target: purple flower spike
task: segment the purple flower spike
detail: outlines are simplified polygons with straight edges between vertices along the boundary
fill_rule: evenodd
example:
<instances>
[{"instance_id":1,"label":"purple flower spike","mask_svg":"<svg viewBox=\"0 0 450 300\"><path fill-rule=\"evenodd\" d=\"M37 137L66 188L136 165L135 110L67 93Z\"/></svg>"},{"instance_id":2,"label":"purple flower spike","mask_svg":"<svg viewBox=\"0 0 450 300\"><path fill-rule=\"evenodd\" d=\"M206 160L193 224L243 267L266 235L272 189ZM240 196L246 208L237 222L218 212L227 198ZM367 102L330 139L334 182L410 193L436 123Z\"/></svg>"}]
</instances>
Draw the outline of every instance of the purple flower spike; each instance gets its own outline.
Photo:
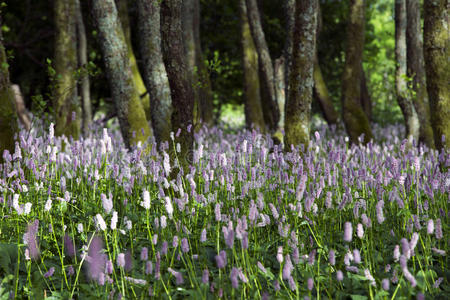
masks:
<instances>
[{"instance_id":1,"label":"purple flower spike","mask_svg":"<svg viewBox=\"0 0 450 300\"><path fill-rule=\"evenodd\" d=\"M48 278L53 276L55 269L56 268L52 267L44 274L44 278Z\"/></svg>"},{"instance_id":2,"label":"purple flower spike","mask_svg":"<svg viewBox=\"0 0 450 300\"><path fill-rule=\"evenodd\" d=\"M353 241L352 240L352 224L350 222L346 222L344 225L344 238L343 236L344 241L349 242Z\"/></svg>"}]
</instances>

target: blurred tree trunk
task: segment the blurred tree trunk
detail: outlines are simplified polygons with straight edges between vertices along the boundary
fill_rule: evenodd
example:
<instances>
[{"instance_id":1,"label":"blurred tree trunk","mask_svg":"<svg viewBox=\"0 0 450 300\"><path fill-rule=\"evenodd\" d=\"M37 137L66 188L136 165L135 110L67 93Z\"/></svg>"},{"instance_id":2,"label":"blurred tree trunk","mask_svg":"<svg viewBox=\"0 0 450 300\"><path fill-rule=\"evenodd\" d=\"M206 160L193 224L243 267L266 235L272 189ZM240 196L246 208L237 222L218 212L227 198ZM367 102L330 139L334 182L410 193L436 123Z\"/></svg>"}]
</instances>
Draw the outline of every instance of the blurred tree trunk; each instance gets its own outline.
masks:
<instances>
[{"instance_id":1,"label":"blurred tree trunk","mask_svg":"<svg viewBox=\"0 0 450 300\"><path fill-rule=\"evenodd\" d=\"M9 150L10 154L14 153L14 135L18 129L16 113L14 103L14 95L10 85L7 58L3 44L2 33L0 29L0 162L3 161L3 154L4 150ZM1 25L1 15L0 17L0 27Z\"/></svg>"},{"instance_id":2,"label":"blurred tree trunk","mask_svg":"<svg viewBox=\"0 0 450 300\"><path fill-rule=\"evenodd\" d=\"M314 58L314 74L313 72L314 84L313 97L317 100L321 109L325 120L327 121L328 125L336 124L338 120L339 116L338 112L335 109L332 100L330 96L324 79L323 78L319 62L318 55L317 42L316 47ZM318 40L322 27L322 16L319 3L318 9L317 24L316 40Z\"/></svg>"},{"instance_id":3,"label":"blurred tree trunk","mask_svg":"<svg viewBox=\"0 0 450 300\"><path fill-rule=\"evenodd\" d=\"M150 103L150 97L148 93L138 67L135 55L133 50L131 38L131 32L129 18L127 3L127 0L115 0L118 11L119 16L122 26L128 51L128 55L130 62L131 69L134 83L137 88L139 94L144 108L147 120L151 120Z\"/></svg>"},{"instance_id":4,"label":"blurred tree trunk","mask_svg":"<svg viewBox=\"0 0 450 300\"><path fill-rule=\"evenodd\" d=\"M410 99L408 99L408 91L406 79L407 65L407 56L406 33L407 21L406 12L406 0L396 0L395 5L395 45L396 67L396 73L395 77L396 85L396 91L397 101L402 111L405 121L406 137L411 145L413 140L418 141L419 135L419 122L417 114L413 105Z\"/></svg>"},{"instance_id":5,"label":"blurred tree trunk","mask_svg":"<svg viewBox=\"0 0 450 300\"><path fill-rule=\"evenodd\" d=\"M162 44L163 56L168 76L172 99L173 106L172 125L174 132L181 130L179 140L181 148L181 153L177 155L185 172L191 160L193 144L193 130L189 130L193 123L193 113L194 97L192 87L189 80L186 58L184 50L182 31L182 0L163 0L161 4L161 22Z\"/></svg>"},{"instance_id":6,"label":"blurred tree trunk","mask_svg":"<svg viewBox=\"0 0 450 300\"><path fill-rule=\"evenodd\" d=\"M284 138L282 132L285 126L285 105L286 101L285 90L285 67L286 65L284 56L281 56L274 61L274 78L275 92L278 106L279 116L277 127L277 130L273 136L275 142L280 144L284 142Z\"/></svg>"},{"instance_id":7,"label":"blurred tree trunk","mask_svg":"<svg viewBox=\"0 0 450 300\"><path fill-rule=\"evenodd\" d=\"M112 97L114 101L123 137L125 144L129 147L140 141L145 142L150 135L150 129L145 114L138 90L133 79L125 37L118 15L114 0L92 0L92 12L97 26L99 41L105 65L105 72L107 76L111 91Z\"/></svg>"},{"instance_id":8,"label":"blurred tree trunk","mask_svg":"<svg viewBox=\"0 0 450 300\"><path fill-rule=\"evenodd\" d=\"M199 86L198 69L196 65L196 53L194 35L194 0L183 0L182 9L182 28L184 48L186 59L187 70L188 70L187 74L194 93L194 102L193 115L194 123L197 124L199 123L201 116L199 101Z\"/></svg>"},{"instance_id":9,"label":"blurred tree trunk","mask_svg":"<svg viewBox=\"0 0 450 300\"><path fill-rule=\"evenodd\" d=\"M323 78L320 67L318 59L317 53L316 51L314 61L314 96L317 100L321 108L324 117L328 125L336 124L339 116L333 105L333 103L328 91L325 81Z\"/></svg>"},{"instance_id":10,"label":"blurred tree trunk","mask_svg":"<svg viewBox=\"0 0 450 300\"><path fill-rule=\"evenodd\" d=\"M372 118L372 103L370 95L367 84L366 75L361 62L361 89L360 102L363 110L367 117L369 121L369 123Z\"/></svg>"},{"instance_id":11,"label":"blurred tree trunk","mask_svg":"<svg viewBox=\"0 0 450 300\"><path fill-rule=\"evenodd\" d=\"M286 24L286 38L284 47L285 67L285 97L286 95L285 103L289 94L289 81L290 75L289 73L291 69L292 61L293 36L295 21L295 0L284 0L284 8Z\"/></svg>"},{"instance_id":12,"label":"blurred tree trunk","mask_svg":"<svg viewBox=\"0 0 450 300\"><path fill-rule=\"evenodd\" d=\"M13 90L15 103L15 109L20 122L21 122L25 129L25 130L29 131L31 128L31 121L29 116L29 112L26 107L24 102L22 93L20 89L20 86L16 84L11 84L11 89Z\"/></svg>"},{"instance_id":13,"label":"blurred tree trunk","mask_svg":"<svg viewBox=\"0 0 450 300\"><path fill-rule=\"evenodd\" d=\"M266 124L272 132L276 131L279 118L279 113L275 90L274 77L274 72L272 62L261 23L260 15L256 0L246 0L248 17L252 36L258 53L259 72L262 104L264 118Z\"/></svg>"},{"instance_id":14,"label":"blurred tree trunk","mask_svg":"<svg viewBox=\"0 0 450 300\"><path fill-rule=\"evenodd\" d=\"M89 132L89 127L92 121L92 108L90 96L90 88L89 75L87 72L88 61L87 58L87 43L85 26L84 24L81 6L79 0L75 0L76 8L76 27L77 31L78 53L78 68L82 69L81 81L79 87L79 92L81 96L82 106L83 110L82 121L82 130L84 135L87 136Z\"/></svg>"},{"instance_id":15,"label":"blurred tree trunk","mask_svg":"<svg viewBox=\"0 0 450 300\"><path fill-rule=\"evenodd\" d=\"M435 145L437 149L445 148L450 150L450 87L449 82L450 66L449 57L450 57L448 11L448 1L444 0L437 0L435 1L424 1L424 36L425 66L427 79L427 88L431 111L432 129L433 127ZM445 140L441 137L445 136Z\"/></svg>"},{"instance_id":16,"label":"blurred tree trunk","mask_svg":"<svg viewBox=\"0 0 450 300\"><path fill-rule=\"evenodd\" d=\"M139 43L141 55L143 60L143 80L150 95L151 103L150 108L151 122L153 126L154 135L157 143L169 141L170 133L172 129L171 125L172 103L169 83L163 59L161 44L160 17L160 2L151 0L137 0L138 11Z\"/></svg>"},{"instance_id":17,"label":"blurred tree trunk","mask_svg":"<svg viewBox=\"0 0 450 300\"><path fill-rule=\"evenodd\" d=\"M313 77L314 65L314 57L316 50L316 36L318 5L318 0L305 1L297 0L296 3L295 22L293 38L292 67L290 71L290 93L286 103L285 138L285 145L288 150L291 145L296 146L300 144L305 144L305 150L309 143L310 114L314 81Z\"/></svg>"},{"instance_id":18,"label":"blurred tree trunk","mask_svg":"<svg viewBox=\"0 0 450 300\"><path fill-rule=\"evenodd\" d=\"M372 134L369 121L360 104L361 88L361 66L364 42L364 25L365 21L364 4L364 0L350 0L350 11L347 32L347 40L342 90L342 106L343 118L346 129L352 143L358 143L358 137L364 133L364 143L367 143L372 138Z\"/></svg>"},{"instance_id":19,"label":"blurred tree trunk","mask_svg":"<svg viewBox=\"0 0 450 300\"><path fill-rule=\"evenodd\" d=\"M55 29L55 41L54 68L56 73L56 77L54 81L53 100L53 106L55 114L55 135L61 135L72 136L75 140L79 137L81 126L81 118L82 116L80 102L78 96L76 78L74 73L77 68L76 22L76 9L75 0L54 0L54 7Z\"/></svg>"},{"instance_id":20,"label":"blurred tree trunk","mask_svg":"<svg viewBox=\"0 0 450 300\"><path fill-rule=\"evenodd\" d=\"M258 56L250 30L247 14L247 9L245 0L240 0L239 5L240 10L241 32L241 39L243 54L244 85L245 113L247 128L252 128L254 126L264 133L265 127L263 112L261 104L260 89L258 70Z\"/></svg>"},{"instance_id":21,"label":"blurred tree trunk","mask_svg":"<svg viewBox=\"0 0 450 300\"><path fill-rule=\"evenodd\" d=\"M196 64L198 72L198 81L200 85L198 89L199 105L200 106L201 118L203 122L209 125L213 125L214 121L213 108L213 96L210 78L209 75L209 71L205 63L205 62L201 46L200 31L200 22L201 18L200 9L200 0L194 0L194 16L193 21L194 31L194 35L196 58Z\"/></svg>"},{"instance_id":22,"label":"blurred tree trunk","mask_svg":"<svg viewBox=\"0 0 450 300\"><path fill-rule=\"evenodd\" d=\"M420 10L420 5L419 0L406 0L407 19L406 39L407 47L407 74L410 79L412 77L411 88L414 92L412 101L418 116L420 122L418 142L424 143L429 147L434 148L433 130L431 126L429 105L426 87L425 70L423 49Z\"/></svg>"}]
</instances>

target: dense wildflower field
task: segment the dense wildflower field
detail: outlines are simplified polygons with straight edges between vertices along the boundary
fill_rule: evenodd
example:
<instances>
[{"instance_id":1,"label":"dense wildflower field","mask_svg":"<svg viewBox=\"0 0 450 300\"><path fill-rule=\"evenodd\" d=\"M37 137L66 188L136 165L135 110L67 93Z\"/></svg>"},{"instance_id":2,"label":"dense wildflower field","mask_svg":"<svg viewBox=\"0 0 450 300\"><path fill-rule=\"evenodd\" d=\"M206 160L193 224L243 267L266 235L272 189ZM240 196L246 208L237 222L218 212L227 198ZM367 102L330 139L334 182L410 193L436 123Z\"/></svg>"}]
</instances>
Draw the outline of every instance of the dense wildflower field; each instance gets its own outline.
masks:
<instances>
[{"instance_id":1,"label":"dense wildflower field","mask_svg":"<svg viewBox=\"0 0 450 300\"><path fill-rule=\"evenodd\" d=\"M165 299L314 299L450 299L448 246L450 186L450 154L421 147L411 147L399 138L403 133L396 127L376 130L377 141L366 145L349 145L342 133L324 128L316 131L308 149L293 148L285 153L266 136L251 131L227 132L217 128L204 128L195 133L195 151L185 158L177 152L177 134L171 141L158 147L149 143L127 152L117 131L97 128L87 138L75 141L53 136L51 125L49 130L36 128L30 132L20 131L14 153L3 153L4 164L0 166L0 299L18 298L51 299L146 299L151 297ZM188 159L190 171L182 174L179 167L181 159Z\"/></svg>"}]
</instances>

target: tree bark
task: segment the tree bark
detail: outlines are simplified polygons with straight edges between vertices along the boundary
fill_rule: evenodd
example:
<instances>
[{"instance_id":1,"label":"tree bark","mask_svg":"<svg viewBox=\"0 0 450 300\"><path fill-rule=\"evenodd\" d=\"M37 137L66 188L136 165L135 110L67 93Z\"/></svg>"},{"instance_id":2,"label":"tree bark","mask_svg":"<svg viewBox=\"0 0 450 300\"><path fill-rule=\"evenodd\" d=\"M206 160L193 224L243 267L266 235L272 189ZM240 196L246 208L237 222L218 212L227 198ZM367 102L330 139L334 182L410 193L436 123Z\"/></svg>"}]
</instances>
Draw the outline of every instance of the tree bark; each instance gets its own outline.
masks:
<instances>
[{"instance_id":1,"label":"tree bark","mask_svg":"<svg viewBox=\"0 0 450 300\"><path fill-rule=\"evenodd\" d=\"M285 145L288 150L291 145L296 146L300 144L305 144L305 150L309 143L309 136L310 116L313 86L314 56L315 54L318 4L318 0L305 1L297 0L296 5L294 35L292 60L292 68L290 72L290 94L286 102L285 139Z\"/></svg>"},{"instance_id":2,"label":"tree bark","mask_svg":"<svg viewBox=\"0 0 450 300\"><path fill-rule=\"evenodd\" d=\"M145 142L150 135L150 129L145 114L138 90L135 85L132 74L125 37L118 15L114 0L93 0L92 10L97 26L99 41L105 65L105 70L110 87L113 100L115 104L121 130L125 144L129 147L140 141Z\"/></svg>"},{"instance_id":3,"label":"tree bark","mask_svg":"<svg viewBox=\"0 0 450 300\"><path fill-rule=\"evenodd\" d=\"M363 110L367 117L369 121L369 123L372 118L372 103L370 95L367 84L366 75L361 62L361 89L360 102Z\"/></svg>"},{"instance_id":4,"label":"tree bark","mask_svg":"<svg viewBox=\"0 0 450 300\"><path fill-rule=\"evenodd\" d=\"M84 24L81 6L79 0L75 0L76 10L76 22L78 49L78 68L82 69L80 82L79 87L79 94L81 95L82 107L82 133L86 136L90 133L89 127L92 121L92 108L90 96L90 86L89 75L87 72L88 61L87 58L87 43L85 26Z\"/></svg>"},{"instance_id":5,"label":"tree bark","mask_svg":"<svg viewBox=\"0 0 450 300\"><path fill-rule=\"evenodd\" d=\"M239 4L241 28L241 41L243 53L244 86L245 111L246 123L248 129L254 127L258 129L263 133L265 129L265 126L263 112L261 104L260 89L258 70L258 56L250 30L247 14L247 9L245 0L240 0Z\"/></svg>"},{"instance_id":6,"label":"tree bark","mask_svg":"<svg viewBox=\"0 0 450 300\"><path fill-rule=\"evenodd\" d=\"M346 48L342 90L342 106L343 118L346 129L352 143L358 143L358 139L361 134L364 134L364 143L367 143L372 138L372 134L369 121L360 104L361 86L361 68L364 40L364 25L365 21L364 14L364 0L350 0L350 11L347 32L347 43Z\"/></svg>"},{"instance_id":7,"label":"tree bark","mask_svg":"<svg viewBox=\"0 0 450 300\"><path fill-rule=\"evenodd\" d=\"M12 154L14 151L14 134L18 131L16 112L14 106L14 95L10 83L7 58L3 44L2 33L0 29L0 162L3 161L3 154L4 150L8 150ZM0 27L1 25L1 15L0 17Z\"/></svg>"},{"instance_id":8,"label":"tree bark","mask_svg":"<svg viewBox=\"0 0 450 300\"><path fill-rule=\"evenodd\" d=\"M408 99L408 91L406 79L407 65L407 54L406 35L407 21L406 0L396 0L395 5L395 45L396 67L396 73L395 77L397 101L401 109L405 121L406 137L411 145L413 140L418 141L419 135L419 122L417 114L413 105L410 99Z\"/></svg>"},{"instance_id":9,"label":"tree bark","mask_svg":"<svg viewBox=\"0 0 450 300\"><path fill-rule=\"evenodd\" d=\"M285 97L286 95L285 103L289 95L289 83L290 73L292 62L293 37L295 21L295 0L284 0L284 8L286 24L286 38L284 47L285 67Z\"/></svg>"},{"instance_id":10,"label":"tree bark","mask_svg":"<svg viewBox=\"0 0 450 300\"><path fill-rule=\"evenodd\" d=\"M432 126L434 133L435 148L440 149L445 148L450 150L450 86L448 80L450 72L450 64L449 60L450 54L449 37L448 5L446 0L438 0L434 1L424 1L424 40L425 64L427 83L427 89L429 98L431 113Z\"/></svg>"},{"instance_id":11,"label":"tree bark","mask_svg":"<svg viewBox=\"0 0 450 300\"><path fill-rule=\"evenodd\" d=\"M193 21L194 31L194 35L196 58L196 64L198 72L198 80L200 85L198 89L199 104L200 108L201 118L202 122L208 125L213 125L214 121L213 106L213 96L209 72L205 63L205 62L201 46L200 31L200 22L201 18L200 11L200 0L194 0L194 16Z\"/></svg>"},{"instance_id":12,"label":"tree bark","mask_svg":"<svg viewBox=\"0 0 450 300\"><path fill-rule=\"evenodd\" d=\"M418 116L420 124L419 129L419 142L424 143L429 147L434 148L434 144L433 131L431 126L430 113L428 98L426 87L425 70L422 37L420 14L420 5L419 0L407 0L407 27L406 31L407 55L407 76L412 79L410 88L415 92L412 101Z\"/></svg>"},{"instance_id":13,"label":"tree bark","mask_svg":"<svg viewBox=\"0 0 450 300\"><path fill-rule=\"evenodd\" d=\"M260 78L260 83L262 103L263 111L265 122L271 131L276 131L279 118L279 113L275 90L274 77L274 72L271 58L262 27L259 11L256 0L246 0L248 17L252 35L258 54L258 61L260 70L259 74Z\"/></svg>"},{"instance_id":14,"label":"tree bark","mask_svg":"<svg viewBox=\"0 0 450 300\"><path fill-rule=\"evenodd\" d=\"M75 0L54 0L54 6L55 28L55 42L54 67L56 74L53 98L53 104L55 115L55 135L61 135L72 136L75 140L79 137L81 126L81 108L78 96L76 79L74 73L77 68L76 26L76 11Z\"/></svg>"},{"instance_id":15,"label":"tree bark","mask_svg":"<svg viewBox=\"0 0 450 300\"><path fill-rule=\"evenodd\" d=\"M172 102L170 92L170 88L162 53L161 44L160 17L160 2L151 0L137 0L138 12L138 22L140 41L139 45L141 54L143 61L143 79L150 96L151 101L150 108L151 121L153 126L154 134L157 143L169 141L171 129Z\"/></svg>"},{"instance_id":16,"label":"tree bark","mask_svg":"<svg viewBox=\"0 0 450 300\"><path fill-rule=\"evenodd\" d=\"M145 85L142 77L140 73L134 52L132 45L130 24L127 4L127 0L115 0L118 11L119 16L122 26L124 32L127 49L128 56L130 64L134 83L138 90L139 95L141 95L141 100L143 105L147 120L151 120L150 97Z\"/></svg>"},{"instance_id":17,"label":"tree bark","mask_svg":"<svg viewBox=\"0 0 450 300\"><path fill-rule=\"evenodd\" d=\"M193 110L194 100L192 87L189 81L186 58L184 51L181 22L182 0L163 0L161 4L161 22L162 44L163 56L168 76L172 99L173 106L172 123L172 127L175 132L181 130L179 138L181 149L181 153L178 157L185 172L191 160L193 144L193 130L189 130L193 123Z\"/></svg>"},{"instance_id":18,"label":"tree bark","mask_svg":"<svg viewBox=\"0 0 450 300\"><path fill-rule=\"evenodd\" d=\"M17 116L24 127L28 132L31 128L31 121L29 116L29 112L26 107L24 102L22 92L21 94L20 86L16 84L11 84L11 88L14 94L15 106L15 111L16 109Z\"/></svg>"},{"instance_id":19,"label":"tree bark","mask_svg":"<svg viewBox=\"0 0 450 300\"><path fill-rule=\"evenodd\" d=\"M317 52L316 52L314 60L314 96L317 100L321 108L324 118L329 125L336 124L339 116L333 105L333 103L328 91L325 81L323 78L320 67L318 59Z\"/></svg>"}]
</instances>

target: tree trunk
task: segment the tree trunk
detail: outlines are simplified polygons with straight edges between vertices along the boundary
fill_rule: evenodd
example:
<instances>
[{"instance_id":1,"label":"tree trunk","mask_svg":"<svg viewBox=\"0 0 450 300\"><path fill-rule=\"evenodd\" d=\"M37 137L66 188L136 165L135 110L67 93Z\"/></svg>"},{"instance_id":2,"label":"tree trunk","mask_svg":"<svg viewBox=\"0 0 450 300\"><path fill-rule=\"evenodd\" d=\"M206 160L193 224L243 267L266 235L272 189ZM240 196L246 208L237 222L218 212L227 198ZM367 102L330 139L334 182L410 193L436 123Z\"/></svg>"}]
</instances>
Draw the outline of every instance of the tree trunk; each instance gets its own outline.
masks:
<instances>
[{"instance_id":1,"label":"tree trunk","mask_svg":"<svg viewBox=\"0 0 450 300\"><path fill-rule=\"evenodd\" d=\"M367 143L373 137L368 119L360 104L361 86L361 68L364 40L364 25L365 21L364 14L364 0L351 0L349 18L347 32L347 42L346 49L342 91L342 106L343 118L346 129L352 143L358 143L358 137L364 133L364 143Z\"/></svg>"},{"instance_id":2,"label":"tree trunk","mask_svg":"<svg viewBox=\"0 0 450 300\"><path fill-rule=\"evenodd\" d=\"M324 79L323 78L320 67L318 59L317 52L316 52L314 60L314 95L318 102L321 108L324 118L329 125L336 124L339 116L337 111L335 109L332 100L330 96Z\"/></svg>"},{"instance_id":3,"label":"tree trunk","mask_svg":"<svg viewBox=\"0 0 450 300\"><path fill-rule=\"evenodd\" d=\"M246 0L248 17L252 36L258 53L258 57L261 94L263 111L265 122L271 131L275 131L279 120L279 114L276 96L274 80L274 72L272 62L261 23L259 11L256 0Z\"/></svg>"},{"instance_id":4,"label":"tree trunk","mask_svg":"<svg viewBox=\"0 0 450 300\"><path fill-rule=\"evenodd\" d=\"M285 145L288 150L291 145L296 146L300 144L305 144L305 150L309 143L309 136L310 116L313 86L314 56L315 54L318 4L318 0L305 1L297 0L296 5L294 35L292 58L292 68L290 72L290 94L286 102L285 139Z\"/></svg>"},{"instance_id":5,"label":"tree trunk","mask_svg":"<svg viewBox=\"0 0 450 300\"><path fill-rule=\"evenodd\" d=\"M339 115L335 109L332 100L330 96L324 79L322 75L318 57L318 48L316 44L316 49L314 57L314 71L313 76L314 80L314 84L313 97L317 100L322 111L324 117L328 124L328 125L337 124ZM316 39L319 38L322 27L322 16L320 7L320 3L318 9Z\"/></svg>"},{"instance_id":6,"label":"tree trunk","mask_svg":"<svg viewBox=\"0 0 450 300\"><path fill-rule=\"evenodd\" d=\"M370 94L368 89L365 71L364 71L362 63L361 64L361 89L360 102L363 110L367 117L369 121L369 123L372 118L372 104Z\"/></svg>"},{"instance_id":7,"label":"tree trunk","mask_svg":"<svg viewBox=\"0 0 450 300\"><path fill-rule=\"evenodd\" d=\"M138 22L140 42L140 50L143 61L143 77L146 87L149 92L151 101L150 109L151 121L153 126L154 134L157 143L169 141L171 129L172 102L170 92L170 88L165 66L163 60L163 56L161 46L160 17L160 3L152 0L137 0L138 12Z\"/></svg>"},{"instance_id":8,"label":"tree trunk","mask_svg":"<svg viewBox=\"0 0 450 300\"><path fill-rule=\"evenodd\" d=\"M55 135L61 135L72 136L75 140L79 137L81 125L81 108L78 96L76 79L73 72L77 69L76 25L76 11L75 0L54 0L55 31L55 43L54 66L56 74L53 98L53 104L55 115Z\"/></svg>"},{"instance_id":9,"label":"tree trunk","mask_svg":"<svg viewBox=\"0 0 450 300\"><path fill-rule=\"evenodd\" d=\"M446 0L437 0L435 1L424 1L425 10L424 21L424 37L425 65L427 80L427 89L429 98L431 113L432 126L434 133L435 148L440 149L445 148L450 150L450 86L448 81L450 72L450 67L449 56L450 58L448 11Z\"/></svg>"},{"instance_id":10,"label":"tree trunk","mask_svg":"<svg viewBox=\"0 0 450 300\"><path fill-rule=\"evenodd\" d=\"M200 4L199 0L194 0L194 16L193 21L194 31L194 35L196 58L196 64L198 72L198 80L200 85L198 89L199 104L200 108L201 116L201 120L208 125L213 125L214 121L213 108L213 96L209 72L205 63L201 46L200 31Z\"/></svg>"},{"instance_id":11,"label":"tree trunk","mask_svg":"<svg viewBox=\"0 0 450 300\"><path fill-rule=\"evenodd\" d=\"M250 30L247 14L247 9L245 0L240 0L239 6L240 10L241 32L241 39L243 54L244 85L245 113L247 128L255 127L264 133L265 127L263 112L261 104L260 89L258 70L258 56Z\"/></svg>"},{"instance_id":12,"label":"tree trunk","mask_svg":"<svg viewBox=\"0 0 450 300\"><path fill-rule=\"evenodd\" d=\"M396 91L397 101L402 111L405 121L406 137L411 145L413 140L418 141L419 135L419 122L417 114L413 105L410 99L408 99L408 92L406 79L407 65L406 29L407 25L406 8L406 0L396 0L395 5L395 42L396 70L395 81L396 79Z\"/></svg>"},{"instance_id":13,"label":"tree trunk","mask_svg":"<svg viewBox=\"0 0 450 300\"><path fill-rule=\"evenodd\" d=\"M172 123L172 127L175 132L181 129L179 140L181 148L181 152L178 157L183 168L186 172L188 166L191 161L193 142L193 130L190 130L193 123L193 110L194 100L192 87L189 81L186 58L184 54L183 40L181 23L182 0L163 0L161 4L161 15L162 19L161 23L162 43L163 56L168 76L172 99L173 106Z\"/></svg>"},{"instance_id":14,"label":"tree trunk","mask_svg":"<svg viewBox=\"0 0 450 300\"><path fill-rule=\"evenodd\" d=\"M111 90L112 97L114 101L123 137L125 144L129 147L139 141L146 142L150 134L150 130L139 94L133 79L125 37L118 15L114 0L93 0L92 10L97 26L99 41L105 65L105 70Z\"/></svg>"},{"instance_id":15,"label":"tree trunk","mask_svg":"<svg viewBox=\"0 0 450 300\"><path fill-rule=\"evenodd\" d=\"M274 136L279 144L283 143L284 138L283 137L282 131L284 131L285 123L285 105L286 101L285 90L285 67L286 65L284 55L275 60L274 65L274 79L275 89L278 107L279 113L279 120L277 126L277 130Z\"/></svg>"},{"instance_id":16,"label":"tree trunk","mask_svg":"<svg viewBox=\"0 0 450 300\"><path fill-rule=\"evenodd\" d=\"M0 162L3 161L3 154L4 150L8 150L12 154L14 151L14 135L18 130L16 113L14 106L14 95L10 85L7 58L3 44L2 33L0 29ZM1 25L1 15L0 17L0 27Z\"/></svg>"},{"instance_id":17,"label":"tree trunk","mask_svg":"<svg viewBox=\"0 0 450 300\"><path fill-rule=\"evenodd\" d=\"M117 6L119 17L121 22L125 37L131 69L134 83L137 88L139 94L143 105L147 120L151 120L150 97L138 68L137 62L134 53L132 45L130 24L127 4L127 0L115 0Z\"/></svg>"},{"instance_id":18,"label":"tree trunk","mask_svg":"<svg viewBox=\"0 0 450 300\"><path fill-rule=\"evenodd\" d=\"M89 127L92 121L92 108L90 96L90 86L89 75L87 72L88 61L87 60L87 43L85 27L80 2L79 0L75 0L76 8L76 27L77 31L78 53L78 67L82 69L82 73L81 80L79 87L79 94L81 95L82 107L83 108L82 113L83 113L82 120L82 130L84 135L86 136L90 133Z\"/></svg>"},{"instance_id":19,"label":"tree trunk","mask_svg":"<svg viewBox=\"0 0 450 300\"><path fill-rule=\"evenodd\" d=\"M29 131L31 128L31 121L29 116L29 112L26 107L24 102L22 92L21 94L20 86L16 84L11 84L11 89L13 90L15 103L15 109L20 122L21 122L25 129L25 130Z\"/></svg>"},{"instance_id":20,"label":"tree trunk","mask_svg":"<svg viewBox=\"0 0 450 300\"><path fill-rule=\"evenodd\" d=\"M434 148L434 141L430 118L430 113L426 85L424 59L422 37L420 11L420 5L419 0L406 0L407 20L406 38L407 48L407 76L412 79L410 88L414 91L414 93L412 101L418 116L420 124L419 131L419 142L424 143L429 147Z\"/></svg>"},{"instance_id":21,"label":"tree trunk","mask_svg":"<svg viewBox=\"0 0 450 300\"><path fill-rule=\"evenodd\" d=\"M289 95L289 81L290 75L289 73L291 69L292 61L293 36L295 21L295 0L284 0L284 8L286 23L286 38L284 47L285 67L285 98L286 96L285 103Z\"/></svg>"}]
</instances>

